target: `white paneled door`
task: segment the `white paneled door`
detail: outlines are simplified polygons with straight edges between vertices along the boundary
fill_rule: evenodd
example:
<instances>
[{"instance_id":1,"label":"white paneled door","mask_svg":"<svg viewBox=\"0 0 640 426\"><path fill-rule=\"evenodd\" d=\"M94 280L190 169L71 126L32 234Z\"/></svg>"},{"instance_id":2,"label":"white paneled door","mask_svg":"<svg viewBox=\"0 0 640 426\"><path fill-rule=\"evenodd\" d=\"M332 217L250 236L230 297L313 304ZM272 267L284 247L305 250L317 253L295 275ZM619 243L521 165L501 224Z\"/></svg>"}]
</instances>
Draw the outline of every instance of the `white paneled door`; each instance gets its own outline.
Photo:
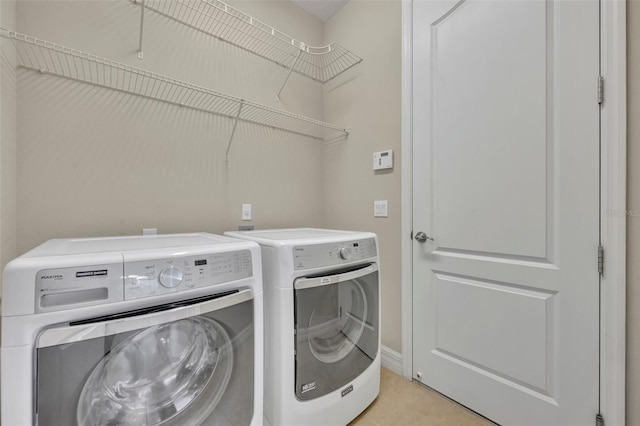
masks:
<instances>
[{"instance_id":1,"label":"white paneled door","mask_svg":"<svg viewBox=\"0 0 640 426\"><path fill-rule=\"evenodd\" d=\"M597 1L567 0L476 0L448 1L414 0L413 7L413 245L413 378L503 425L593 425L598 408L599 332L599 279L597 256L599 241L599 106L597 98L597 78L599 74L599 5Z\"/></svg>"}]
</instances>

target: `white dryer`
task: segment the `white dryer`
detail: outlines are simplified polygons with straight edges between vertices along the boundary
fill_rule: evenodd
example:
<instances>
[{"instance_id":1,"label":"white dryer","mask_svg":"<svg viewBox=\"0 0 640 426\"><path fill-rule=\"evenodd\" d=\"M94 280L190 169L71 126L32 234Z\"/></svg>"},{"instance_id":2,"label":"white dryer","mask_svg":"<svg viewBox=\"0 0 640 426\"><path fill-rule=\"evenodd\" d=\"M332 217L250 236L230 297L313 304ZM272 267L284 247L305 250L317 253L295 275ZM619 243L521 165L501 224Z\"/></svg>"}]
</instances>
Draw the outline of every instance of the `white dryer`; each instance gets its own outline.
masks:
<instances>
[{"instance_id":1,"label":"white dryer","mask_svg":"<svg viewBox=\"0 0 640 426\"><path fill-rule=\"evenodd\" d=\"M258 231L228 232L224 235L258 242L262 249L266 323L265 335L265 419L267 423L278 426L311 425L345 425L361 413L378 396L380 379L380 313L378 252L376 235L371 233L304 228Z\"/></svg>"},{"instance_id":2,"label":"white dryer","mask_svg":"<svg viewBox=\"0 0 640 426\"><path fill-rule=\"evenodd\" d=\"M150 236L51 240L10 262L5 268L2 304L2 346L1 351L2 425L198 425L260 425L263 418L263 310L260 248L254 243L203 233Z\"/></svg>"}]
</instances>

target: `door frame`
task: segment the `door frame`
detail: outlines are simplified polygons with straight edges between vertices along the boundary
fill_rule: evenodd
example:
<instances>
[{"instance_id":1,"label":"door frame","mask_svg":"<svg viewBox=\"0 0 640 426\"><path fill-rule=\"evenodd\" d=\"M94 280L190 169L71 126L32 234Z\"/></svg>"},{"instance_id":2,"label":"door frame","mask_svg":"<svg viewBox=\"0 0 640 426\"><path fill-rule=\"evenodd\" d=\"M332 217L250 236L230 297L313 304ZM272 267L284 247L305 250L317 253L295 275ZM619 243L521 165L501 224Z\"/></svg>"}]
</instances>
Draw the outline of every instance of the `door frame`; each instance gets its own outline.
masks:
<instances>
[{"instance_id":1,"label":"door frame","mask_svg":"<svg viewBox=\"0 0 640 426\"><path fill-rule=\"evenodd\" d=\"M604 273L601 277L600 348L600 411L607 425L625 425L626 281L626 152L627 148L626 73L626 0L600 0L601 18L600 30L601 58L600 73L604 78L604 101L601 108L601 244L604 248ZM412 21L413 15L412 0L402 0L402 88L401 147L402 151L401 178L401 251L402 327L401 370L404 377L411 380L413 367L412 362L412 307L413 243L410 237L412 230L412 74ZM597 78L594 74L594 102L596 102Z\"/></svg>"}]
</instances>

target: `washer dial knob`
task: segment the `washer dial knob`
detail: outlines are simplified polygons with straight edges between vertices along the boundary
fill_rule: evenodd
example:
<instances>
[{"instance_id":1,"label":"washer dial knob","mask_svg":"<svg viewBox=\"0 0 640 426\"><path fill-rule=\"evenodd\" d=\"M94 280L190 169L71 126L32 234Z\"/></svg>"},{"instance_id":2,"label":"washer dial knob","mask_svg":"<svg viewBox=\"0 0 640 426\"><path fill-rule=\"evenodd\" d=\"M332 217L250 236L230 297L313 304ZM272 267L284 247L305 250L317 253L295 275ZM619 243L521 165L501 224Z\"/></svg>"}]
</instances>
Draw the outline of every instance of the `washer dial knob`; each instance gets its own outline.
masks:
<instances>
[{"instance_id":1,"label":"washer dial knob","mask_svg":"<svg viewBox=\"0 0 640 426\"><path fill-rule=\"evenodd\" d=\"M344 260L351 260L352 256L352 249L349 247L342 247L341 249L340 247L339 254L340 258Z\"/></svg>"},{"instance_id":2,"label":"washer dial knob","mask_svg":"<svg viewBox=\"0 0 640 426\"><path fill-rule=\"evenodd\" d=\"M178 286L182 283L184 275L181 270L174 266L169 266L161 271L159 275L159 281L162 286L169 288L174 288Z\"/></svg>"}]
</instances>

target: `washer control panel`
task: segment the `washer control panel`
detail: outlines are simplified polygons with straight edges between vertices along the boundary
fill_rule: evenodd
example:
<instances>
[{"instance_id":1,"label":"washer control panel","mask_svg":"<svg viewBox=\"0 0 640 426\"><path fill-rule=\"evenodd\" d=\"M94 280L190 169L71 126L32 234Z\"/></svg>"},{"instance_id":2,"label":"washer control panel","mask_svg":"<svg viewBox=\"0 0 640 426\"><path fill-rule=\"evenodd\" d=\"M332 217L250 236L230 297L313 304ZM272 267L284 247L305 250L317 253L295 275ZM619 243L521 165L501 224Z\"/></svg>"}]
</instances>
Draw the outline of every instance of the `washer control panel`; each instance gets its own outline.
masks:
<instances>
[{"instance_id":1,"label":"washer control panel","mask_svg":"<svg viewBox=\"0 0 640 426\"><path fill-rule=\"evenodd\" d=\"M342 264L375 257L377 253L376 243L374 238L367 239L312 245L293 246L293 258L295 270L309 269Z\"/></svg>"},{"instance_id":2,"label":"washer control panel","mask_svg":"<svg viewBox=\"0 0 640 426\"><path fill-rule=\"evenodd\" d=\"M163 259L128 262L124 264L124 300L130 300L183 291L196 288L200 288L251 277L253 273L251 252L247 250L240 251Z\"/></svg>"}]
</instances>

